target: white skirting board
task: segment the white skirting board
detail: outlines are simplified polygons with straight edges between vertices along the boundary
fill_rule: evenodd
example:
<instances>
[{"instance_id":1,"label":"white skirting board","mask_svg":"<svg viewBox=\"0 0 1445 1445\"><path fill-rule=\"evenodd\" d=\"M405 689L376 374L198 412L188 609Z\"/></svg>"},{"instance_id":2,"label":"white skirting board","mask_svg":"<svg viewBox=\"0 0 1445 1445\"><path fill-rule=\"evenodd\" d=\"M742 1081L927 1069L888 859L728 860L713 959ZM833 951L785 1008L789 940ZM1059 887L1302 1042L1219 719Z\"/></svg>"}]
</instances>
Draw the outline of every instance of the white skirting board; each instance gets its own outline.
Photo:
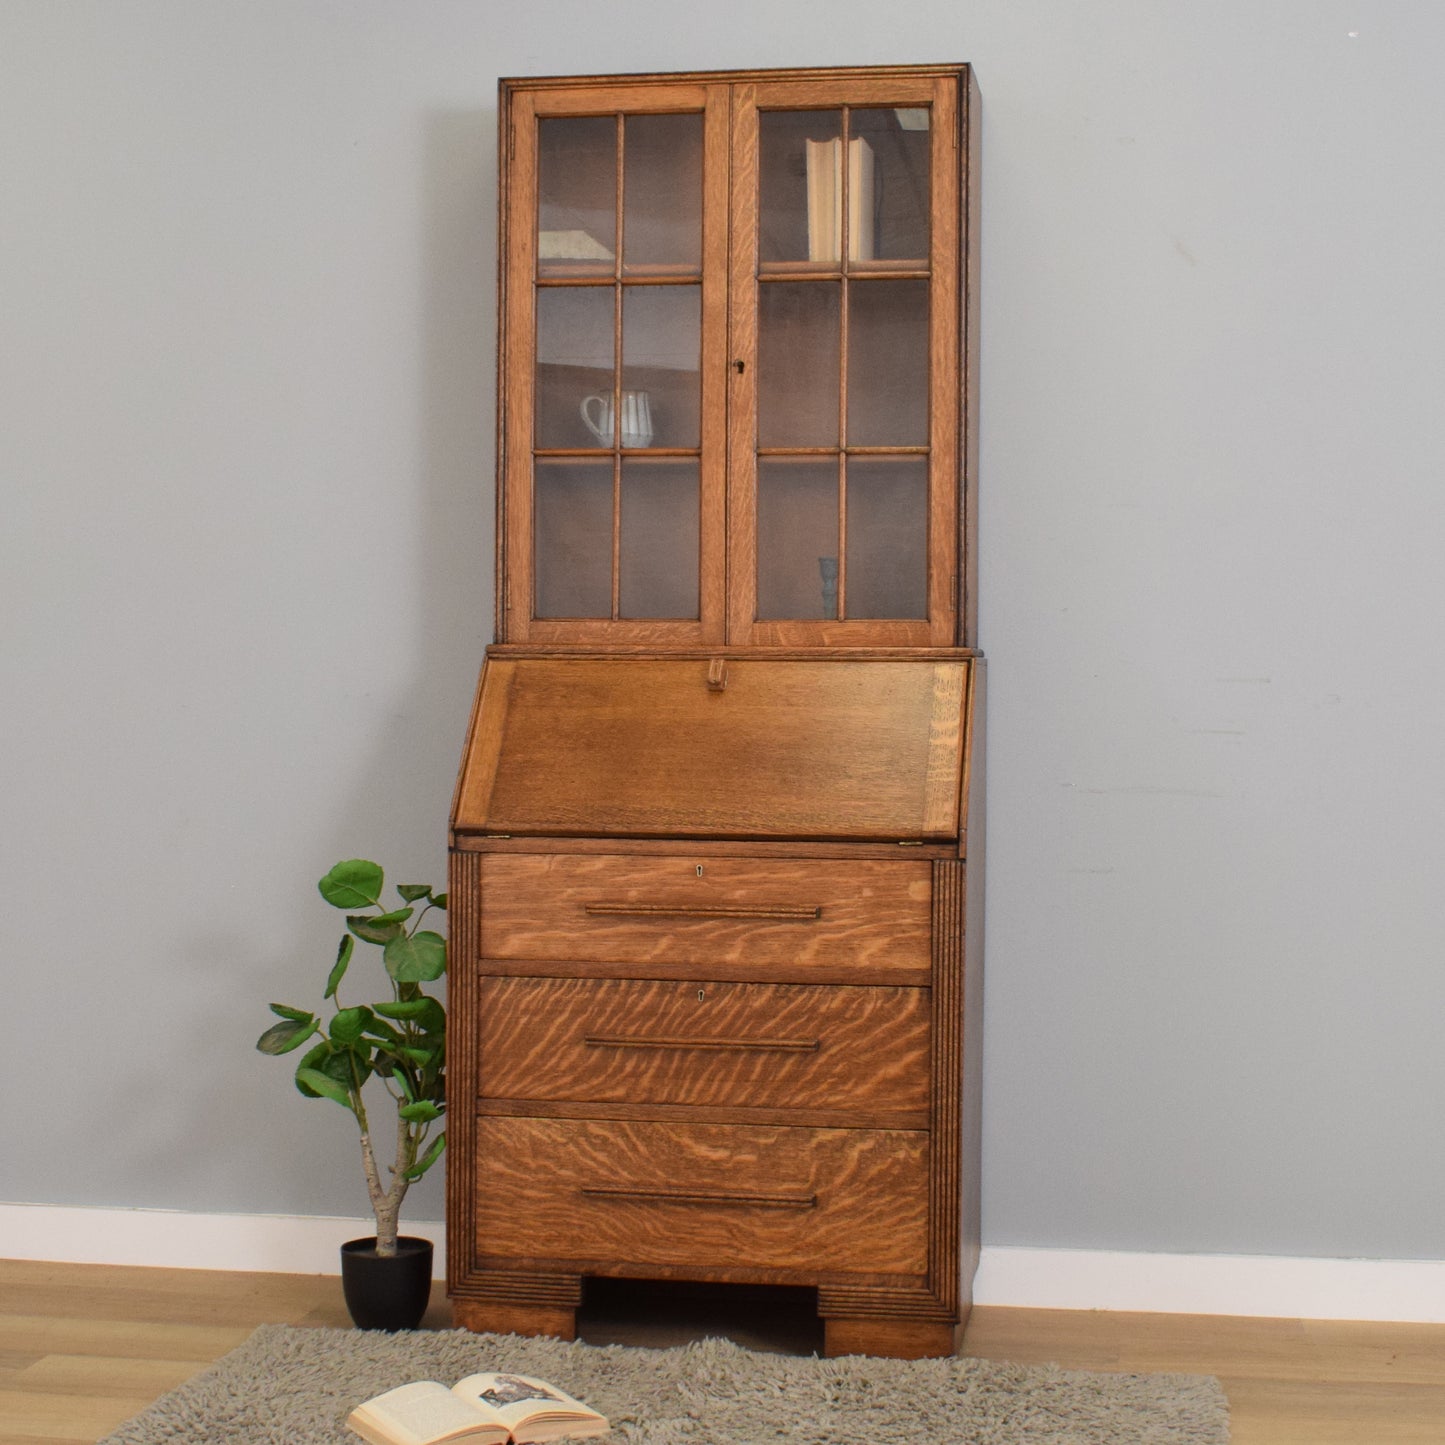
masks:
<instances>
[{"instance_id":1,"label":"white skirting board","mask_svg":"<svg viewBox=\"0 0 1445 1445\"><path fill-rule=\"evenodd\" d=\"M349 1239L375 1235L375 1222L370 1218L318 1217L198 1213L161 1210L0 1204L0 1258L43 1260L61 1262L308 1274L339 1274L338 1248ZM403 1216L400 1233L434 1241L434 1278L445 1278L444 1226L441 1222L409 1220Z\"/></svg>"},{"instance_id":2,"label":"white skirting board","mask_svg":"<svg viewBox=\"0 0 1445 1445\"><path fill-rule=\"evenodd\" d=\"M1445 1260L1332 1259L1245 1255L1165 1254L985 1245L975 1283L975 1303L996 1306L1445 1323ZM370 1219L236 1214L205 1214L158 1210L0 1204L0 1258L245 1271L335 1275L340 1243L375 1231ZM434 1241L436 1278L444 1278L444 1224L403 1219L402 1232Z\"/></svg>"},{"instance_id":3,"label":"white skirting board","mask_svg":"<svg viewBox=\"0 0 1445 1445\"><path fill-rule=\"evenodd\" d=\"M1397 1260L1248 1255L1140 1253L984 1245L973 1296L977 1304L1039 1308L1445 1323L1445 1260Z\"/></svg>"}]
</instances>

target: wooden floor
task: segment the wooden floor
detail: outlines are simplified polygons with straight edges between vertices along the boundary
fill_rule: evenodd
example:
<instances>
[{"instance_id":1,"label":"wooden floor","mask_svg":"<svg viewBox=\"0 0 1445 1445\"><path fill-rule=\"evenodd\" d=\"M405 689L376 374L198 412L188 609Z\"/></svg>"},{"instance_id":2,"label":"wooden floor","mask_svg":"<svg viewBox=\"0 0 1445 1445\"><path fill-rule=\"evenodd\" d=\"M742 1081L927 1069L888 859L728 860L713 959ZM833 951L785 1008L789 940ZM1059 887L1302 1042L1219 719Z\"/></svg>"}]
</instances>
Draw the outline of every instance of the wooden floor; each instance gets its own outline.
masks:
<instances>
[{"instance_id":1,"label":"wooden floor","mask_svg":"<svg viewBox=\"0 0 1445 1445\"><path fill-rule=\"evenodd\" d=\"M1432 1326L977 1308L967 1333L964 1352L992 1358L1051 1362L1086 1369L1207 1373L1220 1377L1231 1403L1233 1445L1445 1445L1445 1325ZM243 1340L258 1323L347 1326L336 1278L65 1265L0 1260L0 1445L87 1445ZM729 1318L687 1301L616 1292L589 1303L579 1321L585 1339L667 1343L712 1330L761 1348L808 1349L813 1323L798 1312L739 1304ZM447 1328L450 1315L439 1285L426 1325Z\"/></svg>"}]
</instances>

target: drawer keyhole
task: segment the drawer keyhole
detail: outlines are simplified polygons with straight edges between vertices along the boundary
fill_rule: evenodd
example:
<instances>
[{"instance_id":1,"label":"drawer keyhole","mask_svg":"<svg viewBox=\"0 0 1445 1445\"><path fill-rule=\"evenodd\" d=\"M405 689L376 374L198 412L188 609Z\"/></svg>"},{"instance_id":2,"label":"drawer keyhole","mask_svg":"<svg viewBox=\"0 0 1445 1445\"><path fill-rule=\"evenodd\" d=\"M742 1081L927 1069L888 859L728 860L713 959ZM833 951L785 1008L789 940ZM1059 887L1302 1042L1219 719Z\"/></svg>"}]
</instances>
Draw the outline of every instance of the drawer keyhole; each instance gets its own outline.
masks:
<instances>
[{"instance_id":1,"label":"drawer keyhole","mask_svg":"<svg viewBox=\"0 0 1445 1445\"><path fill-rule=\"evenodd\" d=\"M696 866L696 876L700 878L704 875L704 867L701 863Z\"/></svg>"},{"instance_id":2,"label":"drawer keyhole","mask_svg":"<svg viewBox=\"0 0 1445 1445\"><path fill-rule=\"evenodd\" d=\"M699 1003L705 1001L705 991L700 988L697 995Z\"/></svg>"}]
</instances>

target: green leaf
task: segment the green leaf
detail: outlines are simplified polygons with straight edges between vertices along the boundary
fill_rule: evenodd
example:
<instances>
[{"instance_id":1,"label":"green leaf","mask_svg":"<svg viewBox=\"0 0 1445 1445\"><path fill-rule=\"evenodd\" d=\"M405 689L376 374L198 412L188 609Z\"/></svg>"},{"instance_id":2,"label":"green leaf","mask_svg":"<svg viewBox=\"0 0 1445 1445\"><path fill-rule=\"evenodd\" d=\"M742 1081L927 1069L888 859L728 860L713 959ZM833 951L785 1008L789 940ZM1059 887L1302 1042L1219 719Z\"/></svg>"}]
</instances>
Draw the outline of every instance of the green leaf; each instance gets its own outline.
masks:
<instances>
[{"instance_id":1,"label":"green leaf","mask_svg":"<svg viewBox=\"0 0 1445 1445\"><path fill-rule=\"evenodd\" d=\"M422 1177L441 1155L446 1145L446 1135L444 1131L434 1139L426 1152L413 1168L405 1172L404 1178L410 1183Z\"/></svg>"},{"instance_id":2,"label":"green leaf","mask_svg":"<svg viewBox=\"0 0 1445 1445\"><path fill-rule=\"evenodd\" d=\"M296 1086L306 1097L317 1097L317 1091L308 1086L306 1080L311 1072L320 1073L344 1090L360 1089L371 1075L372 1071L368 1050L327 1040L323 1045L309 1052L302 1060L296 1071Z\"/></svg>"},{"instance_id":3,"label":"green leaf","mask_svg":"<svg viewBox=\"0 0 1445 1445\"><path fill-rule=\"evenodd\" d=\"M424 1011L426 1005L430 1000L423 998L417 998L388 1003L377 1003L374 1007L374 1012L385 1017L404 1020L415 1018Z\"/></svg>"},{"instance_id":4,"label":"green leaf","mask_svg":"<svg viewBox=\"0 0 1445 1445\"><path fill-rule=\"evenodd\" d=\"M380 1003L374 1006L375 1012L386 1017L412 1022L425 1033L436 1034L444 1033L446 1025L445 1010L439 1001L429 996L395 1003Z\"/></svg>"},{"instance_id":5,"label":"green leaf","mask_svg":"<svg viewBox=\"0 0 1445 1445\"><path fill-rule=\"evenodd\" d=\"M444 1061L444 1054L441 1049L427 1050L417 1050L404 1045L394 1051L420 1076L424 1092L428 1092L428 1080L438 1081Z\"/></svg>"},{"instance_id":6,"label":"green leaf","mask_svg":"<svg viewBox=\"0 0 1445 1445\"><path fill-rule=\"evenodd\" d=\"M428 1100L423 1100L414 1103L410 1103L400 1108L398 1112L401 1118L410 1122L430 1122L442 1116L443 1112L436 1104Z\"/></svg>"},{"instance_id":7,"label":"green leaf","mask_svg":"<svg viewBox=\"0 0 1445 1445\"><path fill-rule=\"evenodd\" d=\"M439 894L433 894L431 901L433 905L443 910L447 909L447 893L444 892Z\"/></svg>"},{"instance_id":8,"label":"green leaf","mask_svg":"<svg viewBox=\"0 0 1445 1445\"><path fill-rule=\"evenodd\" d=\"M402 1044L403 1036L399 1031L373 1017L362 1032L366 1037L378 1040L389 1046L396 1046Z\"/></svg>"},{"instance_id":9,"label":"green leaf","mask_svg":"<svg viewBox=\"0 0 1445 1445\"><path fill-rule=\"evenodd\" d=\"M329 1057L334 1051L331 1041L323 1037L319 1043L305 1054L299 1064L297 1069L305 1069L321 1067L321 1061Z\"/></svg>"},{"instance_id":10,"label":"green leaf","mask_svg":"<svg viewBox=\"0 0 1445 1445\"><path fill-rule=\"evenodd\" d=\"M330 1062L334 1055L334 1047L329 1040L325 1040L305 1054L297 1067L294 1080L296 1088L307 1098L321 1097L318 1093L303 1082L304 1076L311 1071L327 1072Z\"/></svg>"},{"instance_id":11,"label":"green leaf","mask_svg":"<svg viewBox=\"0 0 1445 1445\"><path fill-rule=\"evenodd\" d=\"M409 937L399 936L387 943L384 952L384 962L390 976L399 982L419 982L435 980L444 974L446 966L445 940L435 932L422 930Z\"/></svg>"},{"instance_id":12,"label":"green leaf","mask_svg":"<svg viewBox=\"0 0 1445 1445\"><path fill-rule=\"evenodd\" d=\"M349 909L378 905L383 886L384 876L380 866L368 860L352 859L337 863L318 884L319 891L333 907Z\"/></svg>"},{"instance_id":13,"label":"green leaf","mask_svg":"<svg viewBox=\"0 0 1445 1445\"><path fill-rule=\"evenodd\" d=\"M364 1006L356 1006L338 1011L328 1028L331 1039L340 1044L353 1044L357 1042L366 1028L374 1020L370 1009Z\"/></svg>"},{"instance_id":14,"label":"green leaf","mask_svg":"<svg viewBox=\"0 0 1445 1445\"><path fill-rule=\"evenodd\" d=\"M325 1000L333 998L346 971L354 950L354 940L350 933L342 936L338 949L335 963L329 975L324 995Z\"/></svg>"},{"instance_id":15,"label":"green leaf","mask_svg":"<svg viewBox=\"0 0 1445 1445\"><path fill-rule=\"evenodd\" d=\"M373 924L382 925L396 923L403 923L411 917L415 911L411 906L378 915L371 916L370 920Z\"/></svg>"},{"instance_id":16,"label":"green leaf","mask_svg":"<svg viewBox=\"0 0 1445 1445\"><path fill-rule=\"evenodd\" d=\"M376 917L371 915L350 915L347 919L348 928L358 937L370 943L386 945L403 934L400 923L379 923Z\"/></svg>"},{"instance_id":17,"label":"green leaf","mask_svg":"<svg viewBox=\"0 0 1445 1445\"><path fill-rule=\"evenodd\" d=\"M431 892L431 885L398 884L395 889L406 903L413 903L428 896Z\"/></svg>"},{"instance_id":18,"label":"green leaf","mask_svg":"<svg viewBox=\"0 0 1445 1445\"><path fill-rule=\"evenodd\" d=\"M310 1020L313 1016L309 1011L297 1009L276 1003L269 1004L271 1011L282 1018L300 1022Z\"/></svg>"},{"instance_id":19,"label":"green leaf","mask_svg":"<svg viewBox=\"0 0 1445 1445\"><path fill-rule=\"evenodd\" d=\"M318 1069L298 1069L296 1077L298 1085L303 1084L308 1087L317 1095L329 1098L354 1112L349 1090L344 1086Z\"/></svg>"},{"instance_id":20,"label":"green leaf","mask_svg":"<svg viewBox=\"0 0 1445 1445\"><path fill-rule=\"evenodd\" d=\"M298 1047L317 1031L318 1023L314 1016L308 1015L302 1020L285 1019L267 1029L257 1041L256 1048L263 1053L274 1056L284 1054Z\"/></svg>"}]
</instances>

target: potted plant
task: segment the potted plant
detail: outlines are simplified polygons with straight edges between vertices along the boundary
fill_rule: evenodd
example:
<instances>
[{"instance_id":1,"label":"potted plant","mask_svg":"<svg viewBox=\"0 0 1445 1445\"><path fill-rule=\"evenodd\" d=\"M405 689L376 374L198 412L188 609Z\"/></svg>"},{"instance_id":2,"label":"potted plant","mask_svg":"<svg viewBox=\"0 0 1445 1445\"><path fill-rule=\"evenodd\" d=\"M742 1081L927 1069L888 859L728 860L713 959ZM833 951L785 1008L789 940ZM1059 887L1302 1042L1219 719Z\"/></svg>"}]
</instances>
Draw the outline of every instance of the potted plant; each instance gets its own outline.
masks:
<instances>
[{"instance_id":1,"label":"potted plant","mask_svg":"<svg viewBox=\"0 0 1445 1445\"><path fill-rule=\"evenodd\" d=\"M269 1055L288 1054L315 1040L295 1068L295 1085L305 1097L330 1099L350 1111L359 1127L362 1163L376 1226L376 1236L347 1242L341 1252L343 1287L353 1321L362 1328L405 1329L418 1325L429 1300L433 1250L430 1240L398 1235L399 1210L409 1186L433 1165L445 1150L445 1131L432 1132L444 1116L445 1010L422 986L445 974L446 950L442 935L420 926L431 911L446 909L446 896L427 885L397 884L400 907L383 904L384 873L373 861L354 859L337 863L319 882L319 891L331 906L347 911L347 925L322 995L333 1007L326 1027L316 1013L274 1002L269 1007L281 1019L262 1034L255 1047ZM343 1005L340 991L358 940L380 947L391 995L379 1003ZM395 1155L383 1176L366 1101L380 1105L382 1089L390 1098L395 1116Z\"/></svg>"}]
</instances>

